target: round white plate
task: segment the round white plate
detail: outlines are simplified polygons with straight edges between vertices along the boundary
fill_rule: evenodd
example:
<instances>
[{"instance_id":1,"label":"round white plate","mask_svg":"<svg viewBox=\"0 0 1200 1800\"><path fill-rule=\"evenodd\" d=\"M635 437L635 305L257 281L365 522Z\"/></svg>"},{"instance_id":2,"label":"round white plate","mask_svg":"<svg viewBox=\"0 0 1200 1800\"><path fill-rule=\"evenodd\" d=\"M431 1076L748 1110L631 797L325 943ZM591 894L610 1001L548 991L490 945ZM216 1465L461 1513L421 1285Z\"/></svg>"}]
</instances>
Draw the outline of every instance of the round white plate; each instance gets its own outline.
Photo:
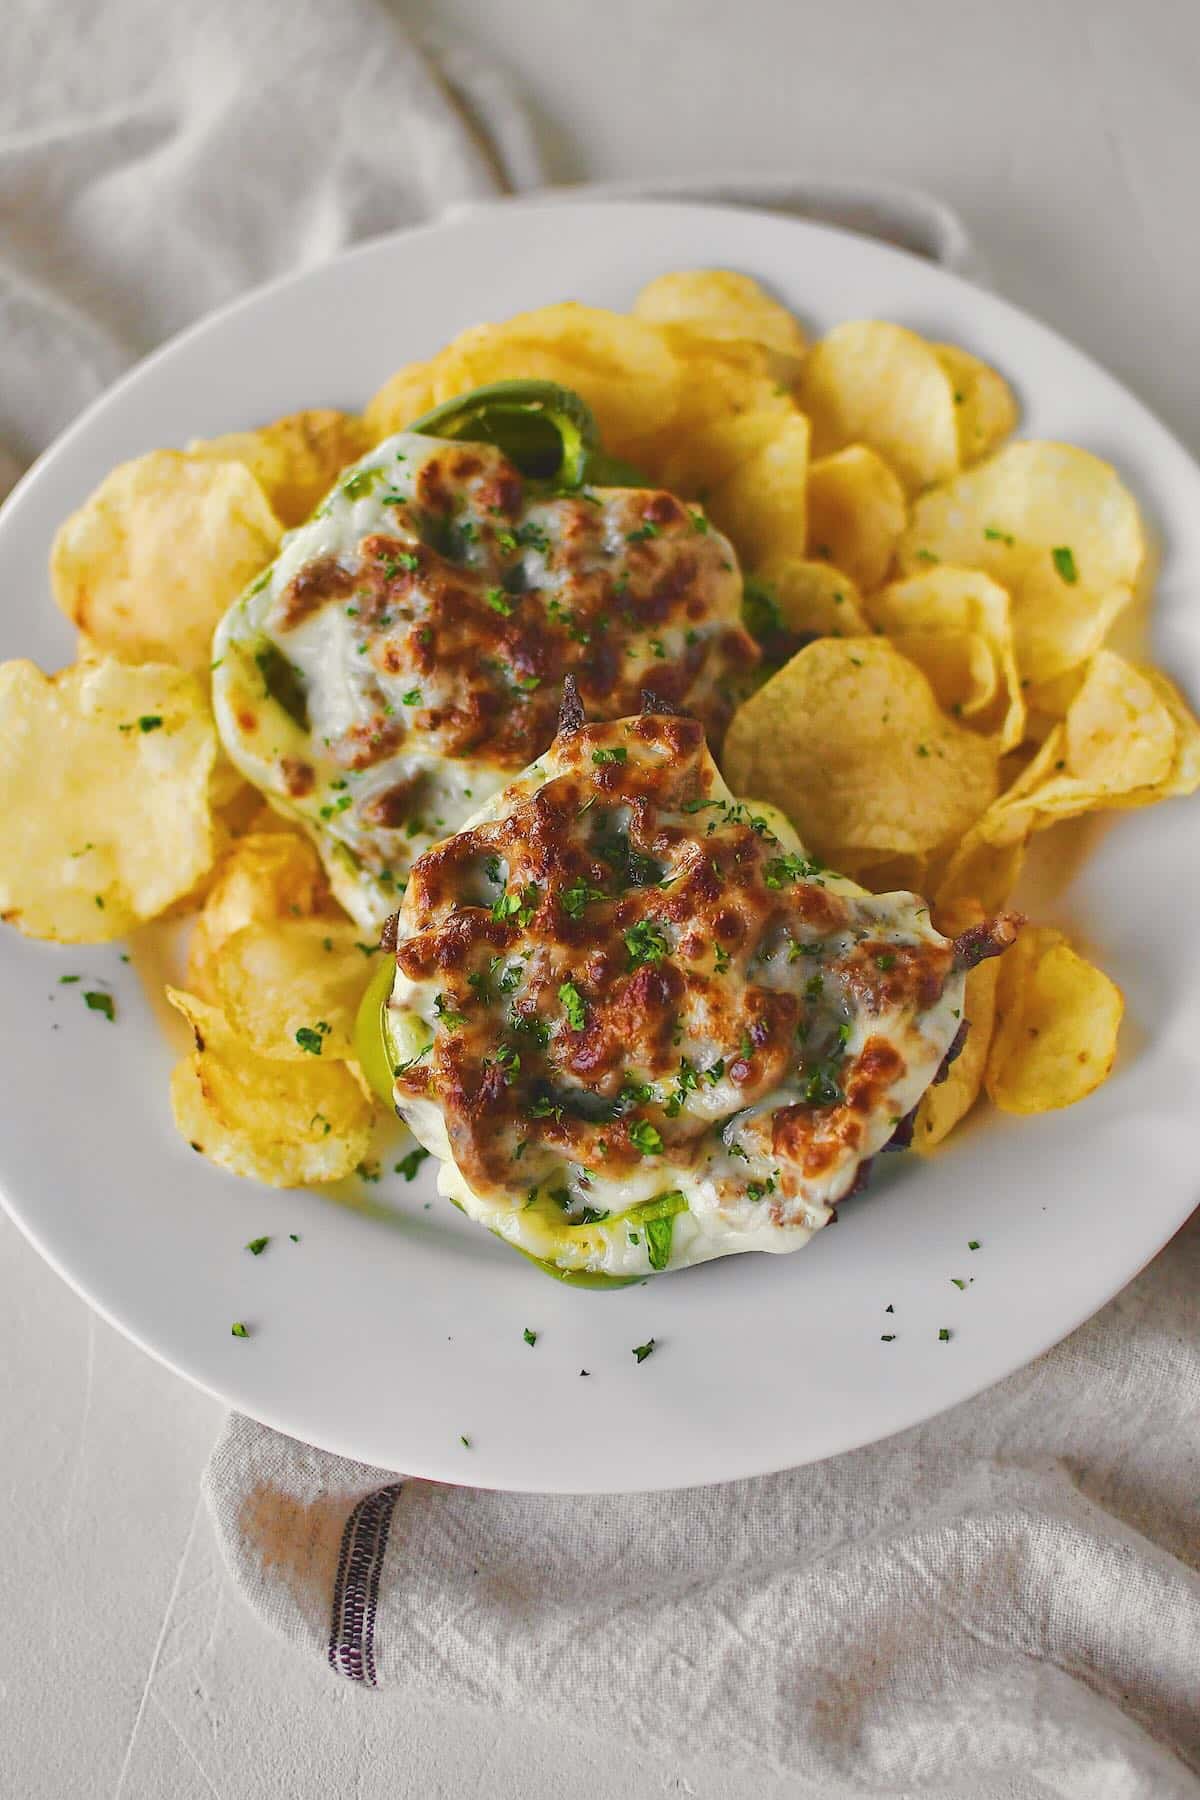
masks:
<instances>
[{"instance_id":1,"label":"round white plate","mask_svg":"<svg viewBox=\"0 0 1200 1800\"><path fill-rule=\"evenodd\" d=\"M984 1113L936 1159L886 1158L873 1187L798 1256L736 1258L609 1295L556 1285L434 1198L432 1178L347 1184L360 1209L315 1192L278 1193L226 1176L190 1152L171 1125L167 1079L174 1054L148 980L153 950L51 949L5 933L0 941L0 1179L9 1211L47 1258L102 1313L159 1358L241 1410L302 1439L386 1467L447 1481L525 1490L620 1491L708 1482L796 1465L883 1437L976 1393L1062 1338L1126 1283L1188 1216L1200 1161L1200 945L1194 924L1200 853L1196 820L1177 802L1074 834L1060 829L1039 912L1076 932L1125 988L1128 1008L1118 1069L1106 1087L1077 1108L1024 1122ZM623 308L646 279L666 269L724 264L760 276L815 329L867 314L900 321L983 354L1015 382L1024 407L1022 433L1066 439L1113 459L1141 500L1163 549L1151 638L1154 655L1194 693L1200 691L1200 469L1129 393L1068 344L1006 303L909 256L850 235L755 212L679 205L509 205L376 243L248 298L154 355L93 408L42 460L0 514L1 652L57 667L71 656L71 638L48 597L45 559L56 525L120 459L253 424L303 406L359 406L398 364L430 353L462 326L568 296ZM110 979L119 1007L116 1025L89 1010L63 973ZM653 1337L657 1352L639 1366L631 1350ZM263 1233L272 1243L255 1259L242 1246Z\"/></svg>"}]
</instances>

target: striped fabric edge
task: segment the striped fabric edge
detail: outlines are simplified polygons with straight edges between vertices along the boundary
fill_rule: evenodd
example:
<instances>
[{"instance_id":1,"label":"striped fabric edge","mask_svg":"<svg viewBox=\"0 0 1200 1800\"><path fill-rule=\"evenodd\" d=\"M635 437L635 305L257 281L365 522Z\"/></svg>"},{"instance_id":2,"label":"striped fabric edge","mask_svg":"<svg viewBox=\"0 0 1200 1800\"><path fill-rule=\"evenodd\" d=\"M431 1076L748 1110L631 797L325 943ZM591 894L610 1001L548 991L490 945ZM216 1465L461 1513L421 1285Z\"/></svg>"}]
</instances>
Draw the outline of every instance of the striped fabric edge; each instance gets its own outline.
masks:
<instances>
[{"instance_id":1,"label":"striped fabric edge","mask_svg":"<svg viewBox=\"0 0 1200 1800\"><path fill-rule=\"evenodd\" d=\"M328 1660L331 1667L347 1679L377 1687L375 1651L375 1620L380 1579L392 1517L403 1483L397 1482L365 1495L348 1515L342 1536L332 1602Z\"/></svg>"}]
</instances>

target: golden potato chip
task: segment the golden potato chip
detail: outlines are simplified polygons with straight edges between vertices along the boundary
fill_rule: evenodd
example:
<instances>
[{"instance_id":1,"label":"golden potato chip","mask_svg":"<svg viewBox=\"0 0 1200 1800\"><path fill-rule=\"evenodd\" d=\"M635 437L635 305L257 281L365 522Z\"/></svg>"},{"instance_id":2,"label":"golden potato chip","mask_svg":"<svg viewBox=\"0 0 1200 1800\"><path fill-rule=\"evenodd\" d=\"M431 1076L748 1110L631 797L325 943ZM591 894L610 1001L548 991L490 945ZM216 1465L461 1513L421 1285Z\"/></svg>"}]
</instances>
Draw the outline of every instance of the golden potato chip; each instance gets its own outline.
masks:
<instances>
[{"instance_id":1,"label":"golden potato chip","mask_svg":"<svg viewBox=\"0 0 1200 1800\"><path fill-rule=\"evenodd\" d=\"M851 852L841 853L839 873L859 883L865 890L877 894L904 892L922 894L926 891L928 859L924 856L912 855L881 856L876 852Z\"/></svg>"},{"instance_id":2,"label":"golden potato chip","mask_svg":"<svg viewBox=\"0 0 1200 1800\"><path fill-rule=\"evenodd\" d=\"M725 270L672 271L653 280L642 289L631 308L635 317L660 326L682 326L706 339L756 343L773 353L781 378L789 378L799 366L807 347L804 334L795 317L749 276Z\"/></svg>"},{"instance_id":3,"label":"golden potato chip","mask_svg":"<svg viewBox=\"0 0 1200 1800\"><path fill-rule=\"evenodd\" d=\"M552 380L578 392L594 413L605 448L618 457L668 423L676 414L681 390L680 366L660 332L642 320L570 301L536 309L499 324L484 324L461 333L431 364L435 404L441 404L473 388L502 379L528 377Z\"/></svg>"},{"instance_id":4,"label":"golden potato chip","mask_svg":"<svg viewBox=\"0 0 1200 1800\"><path fill-rule=\"evenodd\" d=\"M754 579L765 590L780 614L780 630L795 637L820 636L848 637L869 635L871 630L855 581L830 562L805 560L788 555L774 555L755 565Z\"/></svg>"},{"instance_id":5,"label":"golden potato chip","mask_svg":"<svg viewBox=\"0 0 1200 1800\"><path fill-rule=\"evenodd\" d=\"M967 720L990 706L998 688L998 676L993 652L986 639L973 631L956 634L919 633L910 635L889 634L889 642L923 671L942 710Z\"/></svg>"},{"instance_id":6,"label":"golden potato chip","mask_svg":"<svg viewBox=\"0 0 1200 1800\"><path fill-rule=\"evenodd\" d=\"M724 772L734 792L758 794L787 812L807 847L836 868L846 855L863 859L922 854L959 839L985 809L996 792L996 753L992 743L943 716L922 673L883 639L821 639L805 648L736 711L725 743Z\"/></svg>"},{"instance_id":7,"label":"golden potato chip","mask_svg":"<svg viewBox=\"0 0 1200 1800\"><path fill-rule=\"evenodd\" d=\"M976 898L989 912L1000 910L1011 897L1017 886L1023 867L1027 834L1019 829L1008 840L989 841L975 825L948 856L939 859L939 866L932 871L929 886L940 908L967 898Z\"/></svg>"},{"instance_id":8,"label":"golden potato chip","mask_svg":"<svg viewBox=\"0 0 1200 1800\"><path fill-rule=\"evenodd\" d=\"M806 536L806 486L809 424L799 413L783 418L771 438L726 476L708 495L706 505L711 518L731 537L742 559L751 565L784 556L804 559Z\"/></svg>"},{"instance_id":9,"label":"golden potato chip","mask_svg":"<svg viewBox=\"0 0 1200 1800\"><path fill-rule=\"evenodd\" d=\"M1005 380L988 365L957 346L946 344L933 344L934 352L951 379L957 419L960 460L964 467L985 457L1015 429L1018 413L1015 397Z\"/></svg>"},{"instance_id":10,"label":"golden potato chip","mask_svg":"<svg viewBox=\"0 0 1200 1800\"><path fill-rule=\"evenodd\" d=\"M435 403L432 371L430 363L414 362L401 366L372 398L365 409L364 421L371 443L377 443L397 432L407 429L412 422L433 409Z\"/></svg>"},{"instance_id":11,"label":"golden potato chip","mask_svg":"<svg viewBox=\"0 0 1200 1800\"><path fill-rule=\"evenodd\" d=\"M205 693L195 678L174 667L150 664L132 668L110 660L73 666L48 679L29 661L0 665L0 825L4 847L0 863L0 916L29 936L79 944L111 940L164 911L208 871L215 855L210 783L217 754L216 734Z\"/></svg>"},{"instance_id":12,"label":"golden potato chip","mask_svg":"<svg viewBox=\"0 0 1200 1800\"><path fill-rule=\"evenodd\" d=\"M197 1049L177 1065L172 1077L171 1095L176 1127L195 1149L226 1170L279 1188L334 1181L349 1175L367 1154L374 1110L346 1064L313 1055L303 1062L275 1060L255 1055L233 1032L219 1009L188 993L168 988L167 997L193 1028Z\"/></svg>"},{"instance_id":13,"label":"golden potato chip","mask_svg":"<svg viewBox=\"0 0 1200 1800\"><path fill-rule=\"evenodd\" d=\"M866 607L872 623L912 656L927 673L942 704L980 728L997 733L1001 751L1009 751L1022 741L1025 727L1025 703L1016 664L1010 602L1006 591L981 571L941 565L892 583L871 597ZM982 640L989 653L985 659L964 649L954 653L958 662L966 661L967 671L957 670L959 688L971 685L971 692L951 693L956 671L935 680L936 652L922 647L918 639L934 642L956 640Z\"/></svg>"},{"instance_id":14,"label":"golden potato chip","mask_svg":"<svg viewBox=\"0 0 1200 1800\"><path fill-rule=\"evenodd\" d=\"M674 494L706 503L720 484L786 430L801 416L789 399L771 391L748 411L724 410L691 415L690 400L670 428L652 442L643 439L637 446L638 467Z\"/></svg>"},{"instance_id":15,"label":"golden potato chip","mask_svg":"<svg viewBox=\"0 0 1200 1800\"><path fill-rule=\"evenodd\" d=\"M933 347L915 333L895 324L869 320L846 323L833 329L812 348L802 368L796 390L799 403L811 420L814 457L821 458L853 444L865 445L884 459L910 493L950 478L959 468L959 429L953 381Z\"/></svg>"},{"instance_id":16,"label":"golden potato chip","mask_svg":"<svg viewBox=\"0 0 1200 1800\"><path fill-rule=\"evenodd\" d=\"M219 619L249 580L275 555L282 527L254 476L241 462L214 462L173 451L156 451L114 469L79 510L59 528L51 553L51 577L56 603L100 648L126 662L171 662L199 673L210 667L212 634Z\"/></svg>"},{"instance_id":17,"label":"golden potato chip","mask_svg":"<svg viewBox=\"0 0 1200 1800\"><path fill-rule=\"evenodd\" d=\"M189 943L187 976L190 987L214 1003L217 996L212 974L212 962L226 940L249 925L323 916L333 919L336 915L320 859L310 840L289 829L259 829L238 839L220 863Z\"/></svg>"},{"instance_id":18,"label":"golden potato chip","mask_svg":"<svg viewBox=\"0 0 1200 1800\"><path fill-rule=\"evenodd\" d=\"M334 410L311 410L295 413L256 430L226 434L210 440L195 440L187 446L187 455L213 461L231 461L243 464L256 478L281 523L289 529L305 521L333 485L342 469L364 454L370 443L367 427L358 417Z\"/></svg>"},{"instance_id":19,"label":"golden potato chip","mask_svg":"<svg viewBox=\"0 0 1200 1800\"><path fill-rule=\"evenodd\" d=\"M1014 443L945 486L918 498L898 552L902 569L913 572L940 562L983 569L1010 593L1017 663L1023 677L1035 684L1049 681L1082 662L1099 647L1113 621L1130 600L1146 549L1136 504L1111 466L1089 453L1066 445L1032 441Z\"/></svg>"},{"instance_id":20,"label":"golden potato chip","mask_svg":"<svg viewBox=\"0 0 1200 1800\"><path fill-rule=\"evenodd\" d=\"M354 1055L352 1039L357 1010L379 952L376 943L363 940L355 926L325 918L252 923L231 934L218 949L210 968L215 995L232 1029L259 1055L298 1061L315 1050L331 1060L348 1060Z\"/></svg>"},{"instance_id":21,"label":"golden potato chip","mask_svg":"<svg viewBox=\"0 0 1200 1800\"><path fill-rule=\"evenodd\" d=\"M857 445L814 461L809 468L807 497L809 554L845 569L865 592L876 586L886 577L908 516L902 488L890 468L870 449Z\"/></svg>"},{"instance_id":22,"label":"golden potato chip","mask_svg":"<svg viewBox=\"0 0 1200 1800\"><path fill-rule=\"evenodd\" d=\"M1127 807L1150 804L1170 793L1191 792L1200 784L1200 754L1197 750L1198 727L1164 678L1131 664L1112 651L1095 653L1063 723L1055 726L1027 767L978 822L984 839L1000 844L1067 818L1116 805Z\"/></svg>"},{"instance_id":23,"label":"golden potato chip","mask_svg":"<svg viewBox=\"0 0 1200 1800\"><path fill-rule=\"evenodd\" d=\"M1028 927L999 962L996 995L996 1024L985 1073L985 1088L993 1103L1009 1113L1032 1114L1072 1105L1096 1089L1111 1072L1124 1005L1121 991L1105 974L1077 954L1056 929Z\"/></svg>"},{"instance_id":24,"label":"golden potato chip","mask_svg":"<svg viewBox=\"0 0 1200 1800\"><path fill-rule=\"evenodd\" d=\"M914 1126L912 1144L916 1151L927 1154L942 1142L972 1107L981 1091L995 1017L996 984L1002 958L991 958L975 966L966 974L963 1018L969 1028L962 1049L943 1080L929 1088L920 1102ZM951 938L986 918L985 909L975 900L961 900L940 910L935 916L936 929Z\"/></svg>"}]
</instances>

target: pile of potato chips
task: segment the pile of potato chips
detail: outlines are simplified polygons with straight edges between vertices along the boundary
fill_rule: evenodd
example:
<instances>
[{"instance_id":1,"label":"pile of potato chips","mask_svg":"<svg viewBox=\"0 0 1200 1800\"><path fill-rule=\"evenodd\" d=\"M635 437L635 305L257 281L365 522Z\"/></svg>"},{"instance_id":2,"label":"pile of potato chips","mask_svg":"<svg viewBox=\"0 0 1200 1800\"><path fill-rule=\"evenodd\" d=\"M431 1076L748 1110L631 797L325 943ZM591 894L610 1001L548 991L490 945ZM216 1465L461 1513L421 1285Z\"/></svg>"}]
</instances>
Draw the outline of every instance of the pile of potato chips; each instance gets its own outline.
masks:
<instances>
[{"instance_id":1,"label":"pile of potato chips","mask_svg":"<svg viewBox=\"0 0 1200 1800\"><path fill-rule=\"evenodd\" d=\"M112 939L163 913L194 912L186 990L169 990L196 1043L172 1078L175 1118L189 1142L226 1168L277 1185L337 1180L366 1157L374 1107L353 1053L353 1020L376 956L334 902L313 844L259 803L220 752L206 693L211 637L221 614L352 460L435 405L497 378L546 377L578 391L595 413L606 449L705 510L734 541L750 584L746 615L767 646L786 646L738 708L725 743L723 769L735 792L781 806L813 853L878 892L903 886L928 894L940 928L954 934L1009 900L1033 834L1088 811L1144 805L1200 786L1200 728L1168 679L1104 646L1142 575L1146 546L1137 506L1113 468L1081 448L1009 439L1018 409L1004 378L964 350L876 320L843 324L810 346L798 321L746 275L706 270L658 277L624 314L565 303L466 331L428 362L404 366L357 417L321 410L121 465L59 530L50 564L55 600L80 630L79 662L49 679L23 661L0 668L0 807L9 833L0 881L0 913L31 936L75 943ZM1119 990L1052 929L1027 927L1012 950L967 977L968 1047L918 1114L916 1147L938 1144L983 1092L1003 1110L1023 1114L1071 1104L1110 1072L1123 1005Z\"/></svg>"}]
</instances>

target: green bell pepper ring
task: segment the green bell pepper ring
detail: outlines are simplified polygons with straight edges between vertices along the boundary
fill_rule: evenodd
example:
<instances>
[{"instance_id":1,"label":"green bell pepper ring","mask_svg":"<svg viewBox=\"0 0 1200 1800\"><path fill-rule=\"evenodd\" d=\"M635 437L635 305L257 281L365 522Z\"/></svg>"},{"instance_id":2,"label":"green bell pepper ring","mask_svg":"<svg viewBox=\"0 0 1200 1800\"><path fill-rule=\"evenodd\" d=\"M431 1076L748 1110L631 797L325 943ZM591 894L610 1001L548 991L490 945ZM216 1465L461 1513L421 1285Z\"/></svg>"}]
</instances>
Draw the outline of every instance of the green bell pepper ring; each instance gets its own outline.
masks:
<instances>
[{"instance_id":1,"label":"green bell pepper ring","mask_svg":"<svg viewBox=\"0 0 1200 1800\"><path fill-rule=\"evenodd\" d=\"M503 451L527 478L570 490L588 483L603 485L645 485L640 475L628 465L606 455L601 448L596 420L578 393L546 380L514 379L489 384L452 399L421 416L408 427L413 433L461 441L490 443Z\"/></svg>"},{"instance_id":2,"label":"green bell pepper ring","mask_svg":"<svg viewBox=\"0 0 1200 1800\"><path fill-rule=\"evenodd\" d=\"M394 1106L394 1071L397 1059L387 1020L387 1009L394 982L395 962L392 956L387 955L370 980L359 1006L354 1035L355 1056L372 1090L389 1109ZM514 1245L509 1245L546 1274L569 1285L598 1290L622 1288L633 1284L639 1277L620 1278L593 1271L564 1269ZM644 1204L647 1210L664 1208L669 1212L682 1210L683 1196L668 1195ZM656 1209L654 1216L665 1215Z\"/></svg>"}]
</instances>

